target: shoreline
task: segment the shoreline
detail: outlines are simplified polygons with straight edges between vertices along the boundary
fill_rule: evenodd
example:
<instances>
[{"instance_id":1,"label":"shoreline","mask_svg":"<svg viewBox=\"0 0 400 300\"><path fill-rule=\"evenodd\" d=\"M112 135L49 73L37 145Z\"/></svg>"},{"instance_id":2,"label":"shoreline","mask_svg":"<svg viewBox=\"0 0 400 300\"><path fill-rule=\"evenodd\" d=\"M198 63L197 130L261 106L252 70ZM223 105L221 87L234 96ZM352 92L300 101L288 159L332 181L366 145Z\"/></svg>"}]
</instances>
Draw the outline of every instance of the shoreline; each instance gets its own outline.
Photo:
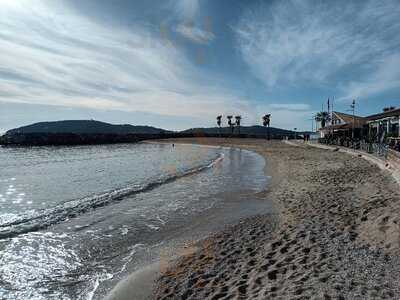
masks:
<instances>
[{"instance_id":1,"label":"shoreline","mask_svg":"<svg viewBox=\"0 0 400 300\"><path fill-rule=\"evenodd\" d=\"M314 297L325 299L353 299L392 298L400 294L400 242L399 231L400 193L395 180L387 173L362 158L306 146L295 147L278 142L227 139L187 139L182 142L217 145L226 145L253 150L264 155L271 172L277 171L268 190L268 200L273 201L279 213L276 227L269 222L269 217L260 216L247 219L199 243L199 249L194 253L173 262L157 281L152 299L263 299L267 298L296 299L310 299Z\"/></svg>"},{"instance_id":2,"label":"shoreline","mask_svg":"<svg viewBox=\"0 0 400 300\"><path fill-rule=\"evenodd\" d=\"M232 217L237 214L231 210L235 207L240 208L235 202L241 197L233 201L229 201L224 204L219 205L212 210L197 216L194 220L196 224L203 227L200 223L204 223L203 221L199 223L198 219L202 218L216 224L212 226L214 229L203 235L196 233L195 227L192 228L193 232L188 236L179 238L180 242L174 244L173 248L168 247L165 249L160 248L162 254L159 260L154 261L141 267L118 282L105 298L106 300L141 299L152 299L154 283L162 273L166 271L168 265L181 258L194 253L198 250L197 245L202 241L233 226L238 222L243 221L243 217L232 221L227 220L223 222L224 224L217 225L218 221L217 216L223 217L223 214L232 213ZM252 149L247 149L233 145L211 145L195 143L188 143L180 140L174 144L190 146L198 146L206 148L229 150L240 150L259 155L261 160L265 158L261 155ZM172 144L171 140L142 141L141 143L160 144ZM273 208L268 203L260 205L255 204L258 207L265 207L261 210L265 211L267 206L268 214L274 214ZM254 193L254 199L248 204L259 201L258 195L267 192L265 190ZM269 178L265 172L268 168L266 162L263 170L265 178ZM270 178L266 187L267 190L270 186ZM168 257L166 257L164 251L168 252ZM255 212L249 215L254 216Z\"/></svg>"}]
</instances>

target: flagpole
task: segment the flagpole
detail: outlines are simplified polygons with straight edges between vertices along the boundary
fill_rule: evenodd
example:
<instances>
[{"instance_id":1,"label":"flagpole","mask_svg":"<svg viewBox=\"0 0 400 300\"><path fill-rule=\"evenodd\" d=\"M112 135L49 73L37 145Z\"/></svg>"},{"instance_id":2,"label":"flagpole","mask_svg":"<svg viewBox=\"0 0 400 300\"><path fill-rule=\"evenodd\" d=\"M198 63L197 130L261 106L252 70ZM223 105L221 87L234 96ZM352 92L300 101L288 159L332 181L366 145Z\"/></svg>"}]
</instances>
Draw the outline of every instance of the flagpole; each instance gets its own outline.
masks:
<instances>
[{"instance_id":1,"label":"flagpole","mask_svg":"<svg viewBox=\"0 0 400 300\"><path fill-rule=\"evenodd\" d=\"M328 109L328 113L327 118L328 118L327 122L329 125L329 139L331 139L332 134L331 129L332 131L332 120L328 120L330 119L330 101L329 96L327 102Z\"/></svg>"},{"instance_id":2,"label":"flagpole","mask_svg":"<svg viewBox=\"0 0 400 300\"><path fill-rule=\"evenodd\" d=\"M327 102L328 108L328 115L330 112L330 101L329 97Z\"/></svg>"}]
</instances>

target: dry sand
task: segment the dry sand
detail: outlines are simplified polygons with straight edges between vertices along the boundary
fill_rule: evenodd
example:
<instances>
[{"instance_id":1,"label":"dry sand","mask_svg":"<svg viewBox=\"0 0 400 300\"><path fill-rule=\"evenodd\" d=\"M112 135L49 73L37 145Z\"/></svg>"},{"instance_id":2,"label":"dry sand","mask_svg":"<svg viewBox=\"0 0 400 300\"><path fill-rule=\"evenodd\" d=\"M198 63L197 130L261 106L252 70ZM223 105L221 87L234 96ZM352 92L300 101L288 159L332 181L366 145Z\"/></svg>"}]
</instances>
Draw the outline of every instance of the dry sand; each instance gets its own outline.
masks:
<instances>
[{"instance_id":1,"label":"dry sand","mask_svg":"<svg viewBox=\"0 0 400 300\"><path fill-rule=\"evenodd\" d=\"M277 220L262 215L245 220L226 230L197 243L198 250L171 263L158 280L154 292L153 299L266 299L270 298L289 299L400 299L400 227L400 196L399 187L389 175L364 159L337 152L303 146L295 147L279 142L266 142L258 140L192 139L174 140L180 142L244 147L258 152L266 158L269 172L273 179L269 189L265 194L266 201L273 201L278 211Z\"/></svg>"}]
</instances>

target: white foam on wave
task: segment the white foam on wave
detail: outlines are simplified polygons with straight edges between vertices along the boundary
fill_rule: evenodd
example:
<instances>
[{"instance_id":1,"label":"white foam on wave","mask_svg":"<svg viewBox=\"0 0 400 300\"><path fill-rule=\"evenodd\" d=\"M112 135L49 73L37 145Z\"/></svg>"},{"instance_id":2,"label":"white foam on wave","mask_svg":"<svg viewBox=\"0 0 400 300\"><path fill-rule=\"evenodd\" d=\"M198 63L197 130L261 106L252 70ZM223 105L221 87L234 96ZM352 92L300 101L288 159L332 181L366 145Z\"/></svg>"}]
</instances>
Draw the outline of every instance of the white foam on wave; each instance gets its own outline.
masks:
<instances>
[{"instance_id":1,"label":"white foam on wave","mask_svg":"<svg viewBox=\"0 0 400 300\"><path fill-rule=\"evenodd\" d=\"M0 238L10 237L29 232L39 230L66 220L70 218L94 209L105 206L112 202L120 200L127 196L137 193L144 192L171 181L200 172L207 169L211 168L224 159L224 153L218 153L217 157L213 159L205 164L188 169L180 170L176 173L171 174L167 173L162 176L157 176L157 178L151 178L149 182L141 185L133 184L113 190L79 199L77 199L65 202L55 207L28 213L20 216L20 220L16 220L7 224L0 224ZM15 205L21 202L17 198ZM176 205L175 210L179 209L179 205ZM155 230L160 228L152 225ZM13 193L8 190L6 194Z\"/></svg>"},{"instance_id":2,"label":"white foam on wave","mask_svg":"<svg viewBox=\"0 0 400 300\"><path fill-rule=\"evenodd\" d=\"M116 276L123 273L126 270L127 266L131 261L134 255L137 253L138 249L147 247L145 246L147 245L140 243L138 243L129 248L129 252L126 256L122 258L123 264L120 269L117 272L113 273L107 273L99 274L94 277L93 288L87 294L86 300L91 300L94 298L96 291L102 282L108 280L112 279Z\"/></svg>"},{"instance_id":3,"label":"white foam on wave","mask_svg":"<svg viewBox=\"0 0 400 300\"><path fill-rule=\"evenodd\" d=\"M165 223L167 222L162 219L161 218L158 214L156 217L156 218L159 222L160 221L161 224L163 225L167 224Z\"/></svg>"},{"instance_id":4,"label":"white foam on wave","mask_svg":"<svg viewBox=\"0 0 400 300\"><path fill-rule=\"evenodd\" d=\"M121 228L121 235L127 235L129 231L130 230L126 227L122 227L124 228Z\"/></svg>"},{"instance_id":5,"label":"white foam on wave","mask_svg":"<svg viewBox=\"0 0 400 300\"><path fill-rule=\"evenodd\" d=\"M160 227L152 224L146 224L148 223L144 224L151 229L153 230L157 230L156 231L160 229Z\"/></svg>"},{"instance_id":6,"label":"white foam on wave","mask_svg":"<svg viewBox=\"0 0 400 300\"><path fill-rule=\"evenodd\" d=\"M78 256L73 249L66 247L65 241L66 235L52 232L47 232L43 233L32 233L13 238L6 243L4 248L0 257L0 271L4 283L11 286L15 289L13 294L19 299L47 299L46 292L46 288L37 289L37 283L46 281L50 278L55 278L55 284L57 279L75 273L83 265ZM0 298L4 296L0 288ZM62 297L55 292L54 297Z\"/></svg>"}]
</instances>

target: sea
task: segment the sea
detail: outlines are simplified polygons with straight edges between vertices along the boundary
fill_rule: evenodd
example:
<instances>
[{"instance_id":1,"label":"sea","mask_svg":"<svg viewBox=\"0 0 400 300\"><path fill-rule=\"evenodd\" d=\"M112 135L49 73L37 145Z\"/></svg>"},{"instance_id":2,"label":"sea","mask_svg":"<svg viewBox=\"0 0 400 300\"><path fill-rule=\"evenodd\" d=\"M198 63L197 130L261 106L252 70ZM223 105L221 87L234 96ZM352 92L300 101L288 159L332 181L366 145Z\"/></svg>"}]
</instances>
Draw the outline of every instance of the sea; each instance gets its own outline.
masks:
<instances>
[{"instance_id":1,"label":"sea","mask_svg":"<svg viewBox=\"0 0 400 300\"><path fill-rule=\"evenodd\" d=\"M271 211L271 204L258 196L267 188L269 179L264 172L266 167L264 159L257 153L241 149L165 143L126 144L62 147L0 147L0 299L102 299L121 280L133 272L155 261L186 243L202 238L243 218Z\"/></svg>"}]
</instances>

